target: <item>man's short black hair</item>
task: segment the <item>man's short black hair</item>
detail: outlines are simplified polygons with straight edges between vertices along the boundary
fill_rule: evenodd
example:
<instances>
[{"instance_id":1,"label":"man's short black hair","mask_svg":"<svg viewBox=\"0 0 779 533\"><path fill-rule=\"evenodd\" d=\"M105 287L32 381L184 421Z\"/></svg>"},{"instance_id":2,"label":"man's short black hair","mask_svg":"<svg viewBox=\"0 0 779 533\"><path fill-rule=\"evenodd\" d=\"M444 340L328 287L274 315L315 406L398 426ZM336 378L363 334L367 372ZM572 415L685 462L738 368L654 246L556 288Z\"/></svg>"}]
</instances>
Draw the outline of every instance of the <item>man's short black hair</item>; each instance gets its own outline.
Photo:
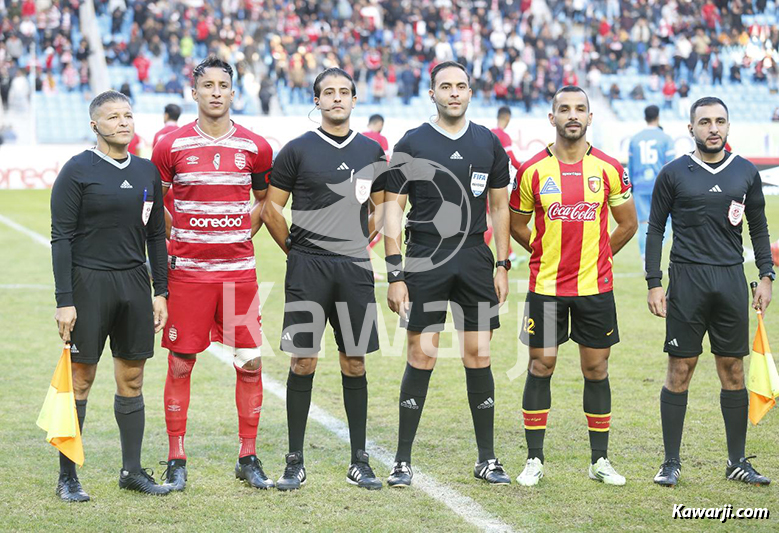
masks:
<instances>
[{"instance_id":1,"label":"man's short black hair","mask_svg":"<svg viewBox=\"0 0 779 533\"><path fill-rule=\"evenodd\" d=\"M369 121L368 122L369 124L373 123L377 121L384 123L385 121L383 116L379 114L374 114L369 117Z\"/></svg>"},{"instance_id":2,"label":"man's short black hair","mask_svg":"<svg viewBox=\"0 0 779 533\"><path fill-rule=\"evenodd\" d=\"M315 79L313 87L314 96L319 99L321 92L321 84L324 79L328 77L344 77L351 83L351 91L352 97L356 96L356 85L351 75L350 75L344 70L338 67L332 67L324 70Z\"/></svg>"},{"instance_id":3,"label":"man's short black hair","mask_svg":"<svg viewBox=\"0 0 779 533\"><path fill-rule=\"evenodd\" d=\"M455 61L446 61L441 63L440 63L433 68L430 75L431 77L431 89L435 90L435 80L438 73L442 70L453 67L461 69L466 75L469 86L470 84L470 75L466 70L465 66Z\"/></svg>"},{"instance_id":4,"label":"man's short black hair","mask_svg":"<svg viewBox=\"0 0 779 533\"><path fill-rule=\"evenodd\" d=\"M560 88L556 91L552 99L552 108L554 112L558 95L563 93L567 93L580 92L585 95L588 111L590 108L589 99L585 91L580 87L573 85L568 85Z\"/></svg>"},{"instance_id":5,"label":"man's short black hair","mask_svg":"<svg viewBox=\"0 0 779 533\"><path fill-rule=\"evenodd\" d=\"M511 116L511 109L507 106L501 106L498 110L497 114L497 118L500 119L504 117L506 117L510 118Z\"/></svg>"},{"instance_id":6,"label":"man's short black hair","mask_svg":"<svg viewBox=\"0 0 779 533\"><path fill-rule=\"evenodd\" d=\"M181 107L176 104L167 104L164 109L164 113L167 114L170 120L177 121L182 113Z\"/></svg>"},{"instance_id":7,"label":"man's short black hair","mask_svg":"<svg viewBox=\"0 0 779 533\"><path fill-rule=\"evenodd\" d=\"M209 56L194 68L193 73L193 83L196 88L198 79L204 75L207 68L219 68L229 75L232 85L233 70L229 63L222 60L215 56Z\"/></svg>"},{"instance_id":8,"label":"man's short black hair","mask_svg":"<svg viewBox=\"0 0 779 533\"><path fill-rule=\"evenodd\" d=\"M692 104L690 111L690 124L694 124L696 110L700 107L716 105L721 105L725 110L729 119L729 111L725 103L720 99L716 97L710 96L702 97Z\"/></svg>"},{"instance_id":9,"label":"man's short black hair","mask_svg":"<svg viewBox=\"0 0 779 533\"><path fill-rule=\"evenodd\" d=\"M645 108L644 113L646 123L652 122L656 121L659 117L660 111L658 105L650 105Z\"/></svg>"},{"instance_id":10,"label":"man's short black hair","mask_svg":"<svg viewBox=\"0 0 779 533\"><path fill-rule=\"evenodd\" d=\"M94 120L97 110L103 105L110 102L119 101L123 101L130 105L131 105L130 99L123 93L113 90L108 90L97 95L90 104L89 111L90 119Z\"/></svg>"}]
</instances>

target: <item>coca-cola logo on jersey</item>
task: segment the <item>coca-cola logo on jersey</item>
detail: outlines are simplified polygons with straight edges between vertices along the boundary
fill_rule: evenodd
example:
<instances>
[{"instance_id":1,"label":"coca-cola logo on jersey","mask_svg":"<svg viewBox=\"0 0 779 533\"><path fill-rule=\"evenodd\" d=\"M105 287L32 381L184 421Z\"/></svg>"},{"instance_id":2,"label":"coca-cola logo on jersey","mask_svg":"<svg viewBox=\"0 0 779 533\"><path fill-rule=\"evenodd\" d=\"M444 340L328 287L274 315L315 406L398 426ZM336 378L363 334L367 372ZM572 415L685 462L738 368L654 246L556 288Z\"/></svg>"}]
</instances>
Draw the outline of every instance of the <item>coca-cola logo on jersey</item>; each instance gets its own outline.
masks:
<instances>
[{"instance_id":1,"label":"coca-cola logo on jersey","mask_svg":"<svg viewBox=\"0 0 779 533\"><path fill-rule=\"evenodd\" d=\"M190 217L189 222L190 226L204 228L208 227L217 228L240 227L242 223L241 217L233 217L225 216L219 219L213 218L204 218Z\"/></svg>"},{"instance_id":2,"label":"coca-cola logo on jersey","mask_svg":"<svg viewBox=\"0 0 779 533\"><path fill-rule=\"evenodd\" d=\"M585 221L592 221L596 220L598 203L590 203L582 201L574 205L563 205L556 201L550 205L547 211L548 218L551 220L572 221L580 222Z\"/></svg>"}]
</instances>

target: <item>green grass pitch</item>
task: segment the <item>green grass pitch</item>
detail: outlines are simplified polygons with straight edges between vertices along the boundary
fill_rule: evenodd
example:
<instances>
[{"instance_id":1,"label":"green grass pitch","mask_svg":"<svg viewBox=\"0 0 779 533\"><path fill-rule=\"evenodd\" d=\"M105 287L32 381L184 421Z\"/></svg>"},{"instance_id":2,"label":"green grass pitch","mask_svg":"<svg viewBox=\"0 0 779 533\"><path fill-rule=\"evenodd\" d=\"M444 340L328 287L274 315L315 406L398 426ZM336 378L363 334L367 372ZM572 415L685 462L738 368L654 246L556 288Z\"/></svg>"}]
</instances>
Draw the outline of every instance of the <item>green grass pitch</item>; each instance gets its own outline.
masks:
<instances>
[{"instance_id":1,"label":"green grass pitch","mask_svg":"<svg viewBox=\"0 0 779 533\"><path fill-rule=\"evenodd\" d=\"M117 484L120 462L119 439L112 409L114 388L110 352L104 353L89 402L84 436L86 463L79 476L94 501L79 505L64 505L53 495L58 471L56 455L35 422L61 348L54 320L53 282L50 250L0 223L0 347L0 530L80 530L253 531L468 531L476 528L418 488L367 492L345 483L349 446L314 421L309 421L305 449L309 480L302 490L291 494L251 490L234 479L233 469L238 449L233 369L209 354L201 354L194 369L187 439L189 482L185 492L158 499L119 491ZM615 259L617 305L622 342L611 351L610 377L613 394L613 420L609 455L619 472L627 477L627 487L607 487L587 479L589 452L586 421L582 411L582 381L575 344L564 344L552 385L553 401L546 438L547 476L537 488L490 487L472 478L476 450L461 363L455 358L443 358L436 367L414 450L414 466L472 500L516 530L563 531L749 529L779 530L779 499L776 487L747 487L725 480L725 436L719 404L719 385L711 355L704 355L692 383L682 451L684 477L676 489L664 489L651 482L663 457L658 398L665 374L664 323L649 314L635 238ZM507 373L518 364L517 325L528 274L526 263L511 270L511 296L491 346L496 384L496 452L514 479L523 468L526 452L520 412L525 373L512 381ZM395 451L398 389L406 360L398 349L373 354L367 362L369 386L368 437L385 450ZM285 382L288 358L278 350L283 302L284 257L264 229L255 239L259 281L274 283L263 309L263 330L276 354L264 356L264 375ZM157 462L168 457L162 401L167 361L158 341L157 355L147 363L144 392L147 409L144 464L162 472ZM269 476L275 479L282 473L287 441L285 409L281 400L266 391L258 439L258 453ZM4 191L0 193L0 213L27 228L49 237L49 191ZM774 410L759 426L748 429L747 453L759 455L753 462L761 473L779 479L779 410ZM312 402L345 422L338 364L331 332L327 330L327 356L319 362ZM695 507L768 507L772 515L769 520L693 521L671 519L674 503ZM394 339L396 321L386 307L386 286L375 289L390 340ZM769 338L779 347L779 302L766 313ZM768 217L775 234L779 225L779 197L768 197ZM746 264L748 280L757 277L754 264ZM374 461L377 472L385 479L387 468ZM443 337L441 346L452 346L452 336Z\"/></svg>"}]
</instances>

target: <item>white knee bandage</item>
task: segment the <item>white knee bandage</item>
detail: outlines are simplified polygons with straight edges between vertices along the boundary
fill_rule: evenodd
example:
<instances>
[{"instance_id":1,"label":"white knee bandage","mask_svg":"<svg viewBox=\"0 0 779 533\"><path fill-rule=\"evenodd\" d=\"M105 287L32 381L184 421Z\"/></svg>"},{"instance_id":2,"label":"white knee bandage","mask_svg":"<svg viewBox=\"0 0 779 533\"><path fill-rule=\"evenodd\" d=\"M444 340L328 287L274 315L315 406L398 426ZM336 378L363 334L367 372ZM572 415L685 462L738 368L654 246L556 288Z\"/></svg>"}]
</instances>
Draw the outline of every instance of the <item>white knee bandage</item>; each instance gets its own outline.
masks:
<instances>
[{"instance_id":1,"label":"white knee bandage","mask_svg":"<svg viewBox=\"0 0 779 533\"><path fill-rule=\"evenodd\" d=\"M255 348L234 348L234 364L238 367L243 367L246 363L250 361L261 357L261 350L260 346Z\"/></svg>"}]
</instances>

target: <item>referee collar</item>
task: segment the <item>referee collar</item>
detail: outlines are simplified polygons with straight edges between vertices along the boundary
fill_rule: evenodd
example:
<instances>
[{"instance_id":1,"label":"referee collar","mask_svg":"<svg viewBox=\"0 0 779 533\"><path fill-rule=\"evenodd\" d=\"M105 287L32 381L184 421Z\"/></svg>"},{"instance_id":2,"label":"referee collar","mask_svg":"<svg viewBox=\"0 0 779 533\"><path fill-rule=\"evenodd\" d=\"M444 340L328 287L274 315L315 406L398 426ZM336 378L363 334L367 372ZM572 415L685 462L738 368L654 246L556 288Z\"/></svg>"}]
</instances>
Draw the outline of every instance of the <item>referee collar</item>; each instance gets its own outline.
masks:
<instances>
[{"instance_id":1,"label":"referee collar","mask_svg":"<svg viewBox=\"0 0 779 533\"><path fill-rule=\"evenodd\" d=\"M467 118L463 128L459 132L452 134L448 132L442 128L431 119L430 118L429 123L431 127L444 136L452 140L457 140L461 138L465 134L469 127L470 122Z\"/></svg>"},{"instance_id":2,"label":"referee collar","mask_svg":"<svg viewBox=\"0 0 779 533\"><path fill-rule=\"evenodd\" d=\"M350 144L357 134L357 131L352 131L352 134L340 144L335 141L317 129L313 130L321 139L335 147L341 149L345 147Z\"/></svg>"},{"instance_id":3,"label":"referee collar","mask_svg":"<svg viewBox=\"0 0 779 533\"><path fill-rule=\"evenodd\" d=\"M712 174L717 174L726 168L732 161L735 157L732 153L728 155L726 160L717 167L712 167L694 155L694 152L690 152L689 156L694 162L707 171Z\"/></svg>"},{"instance_id":4,"label":"referee collar","mask_svg":"<svg viewBox=\"0 0 779 533\"><path fill-rule=\"evenodd\" d=\"M108 156L99 150L95 147L88 149L98 155L102 159L112 165L121 170L129 166L132 156L128 151L127 155L127 159L121 163L114 159Z\"/></svg>"}]
</instances>

